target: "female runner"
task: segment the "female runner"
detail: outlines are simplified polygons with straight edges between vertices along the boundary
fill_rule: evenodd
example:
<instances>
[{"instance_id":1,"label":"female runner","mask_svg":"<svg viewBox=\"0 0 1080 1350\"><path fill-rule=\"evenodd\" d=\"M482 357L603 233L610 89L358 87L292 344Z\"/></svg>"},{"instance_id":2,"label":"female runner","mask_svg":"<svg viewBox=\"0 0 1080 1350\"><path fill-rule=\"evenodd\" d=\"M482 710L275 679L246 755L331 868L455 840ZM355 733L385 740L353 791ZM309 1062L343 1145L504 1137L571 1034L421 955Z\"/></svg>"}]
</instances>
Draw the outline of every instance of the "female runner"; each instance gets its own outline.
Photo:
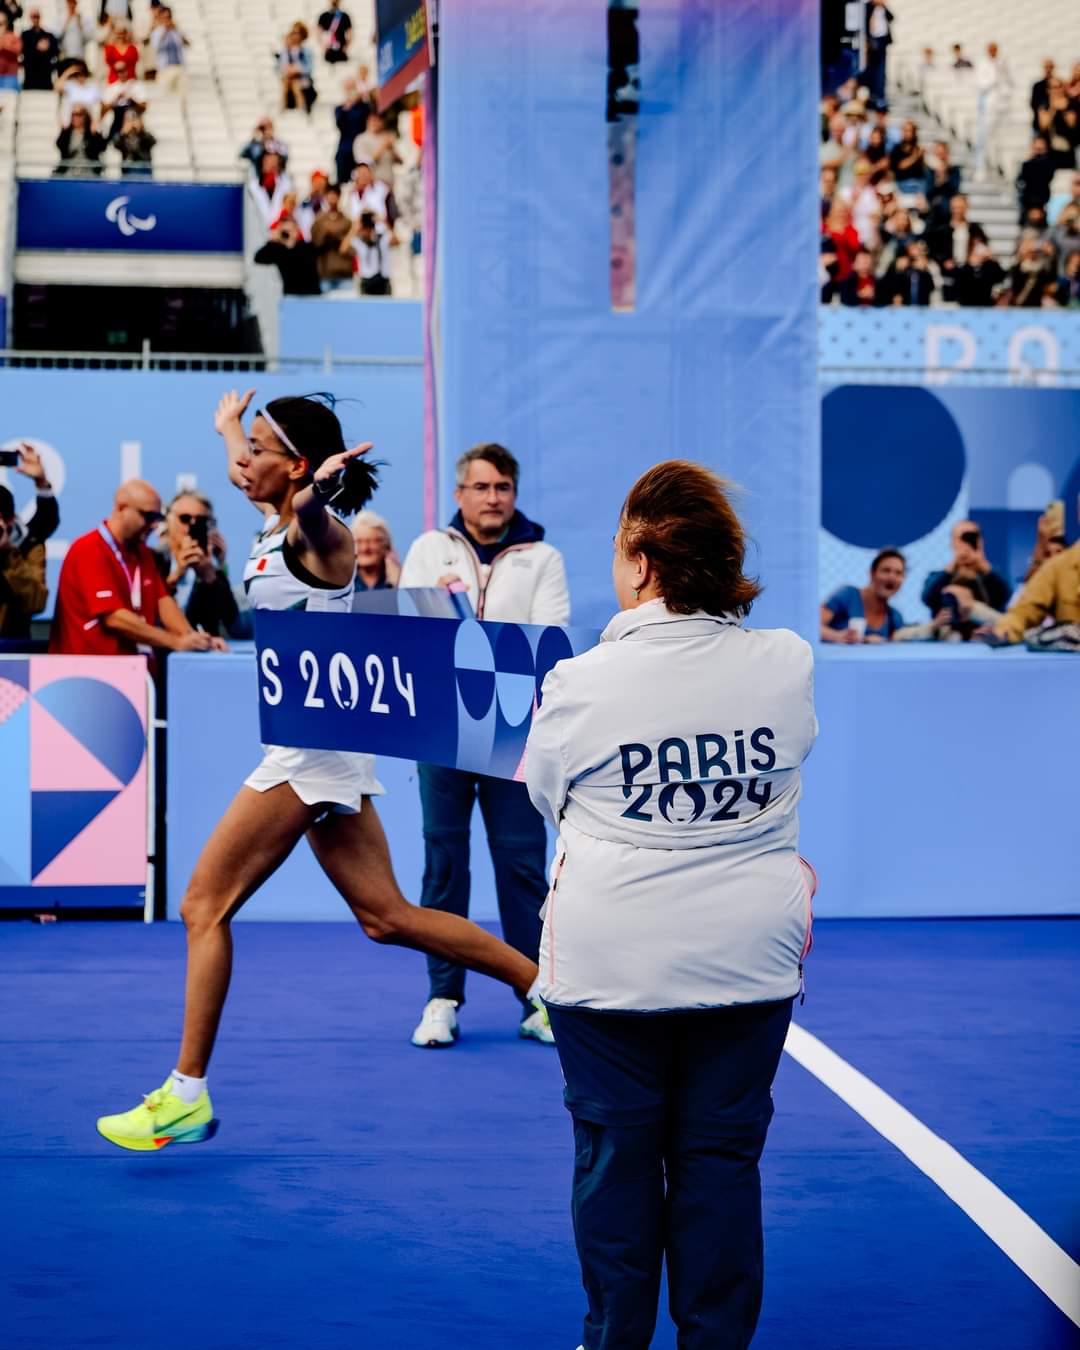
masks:
<instances>
[{"instance_id":1,"label":"female runner","mask_svg":"<svg viewBox=\"0 0 1080 1350\"><path fill-rule=\"evenodd\" d=\"M189 940L183 1036L176 1070L135 1109L98 1119L97 1130L114 1145L150 1152L170 1143L199 1143L217 1132L205 1076L230 982L232 959L231 920L245 902L284 861L304 834L321 866L372 940L439 955L501 980L526 995L537 977L537 965L471 922L446 912L408 904L397 887L384 834L372 798L384 791L374 776L374 757L368 754L266 746L264 759L237 794L200 856L180 908ZM241 420L255 392L231 392L221 398L214 421L228 451L230 480L267 513L243 575L254 608L350 611L356 566L354 538L337 513L352 514L370 499L376 483L375 469L360 458L371 443L347 449L336 413L318 398L284 397L256 412L249 439Z\"/></svg>"}]
</instances>

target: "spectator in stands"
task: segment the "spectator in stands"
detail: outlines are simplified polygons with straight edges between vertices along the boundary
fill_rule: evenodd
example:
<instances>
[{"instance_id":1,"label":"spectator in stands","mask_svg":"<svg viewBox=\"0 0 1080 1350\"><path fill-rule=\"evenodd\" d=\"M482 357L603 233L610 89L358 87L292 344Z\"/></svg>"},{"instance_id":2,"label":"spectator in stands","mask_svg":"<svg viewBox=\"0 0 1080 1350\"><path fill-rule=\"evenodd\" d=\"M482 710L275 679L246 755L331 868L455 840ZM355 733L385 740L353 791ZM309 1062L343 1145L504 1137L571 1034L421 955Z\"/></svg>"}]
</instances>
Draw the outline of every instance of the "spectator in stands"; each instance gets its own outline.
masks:
<instances>
[{"instance_id":1,"label":"spectator in stands","mask_svg":"<svg viewBox=\"0 0 1080 1350\"><path fill-rule=\"evenodd\" d=\"M253 166L257 180L263 175L263 158L268 153L276 154L283 168L288 162L288 148L275 134L273 121L264 115L257 123L251 138L240 151L240 158L247 160Z\"/></svg>"},{"instance_id":2,"label":"spectator in stands","mask_svg":"<svg viewBox=\"0 0 1080 1350\"><path fill-rule=\"evenodd\" d=\"M1040 306L1048 285L1056 280L1052 245L1043 245L1034 233L1026 231L1022 234L1018 247L1017 257L1009 274L1010 306L1015 307L1035 308Z\"/></svg>"},{"instance_id":3,"label":"spectator in stands","mask_svg":"<svg viewBox=\"0 0 1080 1350\"><path fill-rule=\"evenodd\" d=\"M348 183L351 179L356 162L353 151L354 144L358 136L365 130L371 109L370 97L361 91L357 80L350 78L343 83L343 101L335 108L335 122L340 136L335 158L337 182Z\"/></svg>"},{"instance_id":4,"label":"spectator in stands","mask_svg":"<svg viewBox=\"0 0 1080 1350\"><path fill-rule=\"evenodd\" d=\"M29 26L22 31L23 88L27 90L52 90L59 51L59 43L55 35L43 28L41 11L36 8L29 10Z\"/></svg>"},{"instance_id":5,"label":"spectator in stands","mask_svg":"<svg viewBox=\"0 0 1080 1350\"><path fill-rule=\"evenodd\" d=\"M840 190L839 197L851 210L852 224L863 246L874 250L879 244L879 227L882 211L880 197L871 183L871 170L869 161L861 159L855 163L854 183L848 188Z\"/></svg>"},{"instance_id":6,"label":"spectator in stands","mask_svg":"<svg viewBox=\"0 0 1080 1350\"><path fill-rule=\"evenodd\" d=\"M65 13L59 27L58 36L59 48L57 74L62 75L73 62L85 63L88 44L94 39L94 28L92 22L79 14L79 0L65 0Z\"/></svg>"},{"instance_id":7,"label":"spectator in stands","mask_svg":"<svg viewBox=\"0 0 1080 1350\"><path fill-rule=\"evenodd\" d=\"M887 192L884 196L879 189L879 195L883 195L883 206L886 211L881 228L883 246L879 259L879 275L891 273L900 259L906 257L909 245L913 243L919 238L910 212L902 207L894 206L891 210L885 209L889 199Z\"/></svg>"},{"instance_id":8,"label":"spectator in stands","mask_svg":"<svg viewBox=\"0 0 1080 1350\"><path fill-rule=\"evenodd\" d=\"M158 22L151 35L156 64L157 80L164 92L184 98L186 91L186 56L185 49L190 43L176 25L172 10L166 6L160 6Z\"/></svg>"},{"instance_id":9,"label":"spectator in stands","mask_svg":"<svg viewBox=\"0 0 1080 1350\"><path fill-rule=\"evenodd\" d=\"M346 211L355 222L362 212L371 212L387 230L391 230L397 218L397 209L392 192L386 183L375 178L373 166L369 161L357 162L353 175L353 186L345 204Z\"/></svg>"},{"instance_id":10,"label":"spectator in stands","mask_svg":"<svg viewBox=\"0 0 1080 1350\"><path fill-rule=\"evenodd\" d=\"M1020 221L1023 225L1028 211L1032 206L1047 207L1051 193L1051 185L1057 166L1050 152L1046 138L1040 135L1032 140L1030 156L1022 165L1016 181L1020 211Z\"/></svg>"},{"instance_id":11,"label":"spectator in stands","mask_svg":"<svg viewBox=\"0 0 1080 1350\"><path fill-rule=\"evenodd\" d=\"M929 230L926 237L931 256L942 272L944 282L942 299L951 300L956 298L953 293L956 271L966 265L969 259L972 242L977 241L986 244L987 237L982 226L975 222L969 222L967 216L968 202L966 196L958 193L949 200L947 222Z\"/></svg>"},{"instance_id":12,"label":"spectator in stands","mask_svg":"<svg viewBox=\"0 0 1080 1350\"><path fill-rule=\"evenodd\" d=\"M364 510L354 516L351 527L356 546L357 571L354 591L360 592L372 590L397 588L402 566L394 555L392 540L389 528L385 520L374 511Z\"/></svg>"},{"instance_id":13,"label":"spectator in stands","mask_svg":"<svg viewBox=\"0 0 1080 1350\"><path fill-rule=\"evenodd\" d=\"M216 527L211 501L199 492L188 490L178 493L168 505L160 537L162 547L155 551L155 560L167 591L184 613L191 627L217 637L237 636L238 605L230 584L226 562L226 542Z\"/></svg>"},{"instance_id":14,"label":"spectator in stands","mask_svg":"<svg viewBox=\"0 0 1080 1350\"><path fill-rule=\"evenodd\" d=\"M1072 175L1070 181L1070 195L1061 192L1053 196L1048 204L1047 214L1050 224L1057 226L1062 216L1070 207L1074 207L1080 212L1080 171Z\"/></svg>"},{"instance_id":15,"label":"spectator in stands","mask_svg":"<svg viewBox=\"0 0 1080 1350\"><path fill-rule=\"evenodd\" d=\"M1051 557L1056 556L1066 548L1064 501L1058 500L1050 503L1037 522L1035 544L1023 580L1025 585L1044 563ZM1010 603L1014 603L1019 598L1023 585L1017 591Z\"/></svg>"},{"instance_id":16,"label":"spectator in stands","mask_svg":"<svg viewBox=\"0 0 1080 1350\"><path fill-rule=\"evenodd\" d=\"M845 644L880 643L889 641L904 622L900 612L888 603L904 584L907 565L902 554L894 548L884 548L876 555L871 564L868 584L861 588L850 585L841 586L821 606L819 637L823 642Z\"/></svg>"},{"instance_id":17,"label":"spectator in stands","mask_svg":"<svg viewBox=\"0 0 1080 1350\"><path fill-rule=\"evenodd\" d=\"M107 83L111 84L122 78L136 75L140 51L132 39L131 31L126 23L119 22L115 25L111 39L104 47L104 57L107 69ZM118 72L117 67L123 67L123 77Z\"/></svg>"},{"instance_id":18,"label":"spectator in stands","mask_svg":"<svg viewBox=\"0 0 1080 1350\"><path fill-rule=\"evenodd\" d=\"M928 209L931 217L942 223L948 218L950 201L961 191L961 173L959 167L951 163L951 153L947 142L937 141L927 157L929 180L926 194Z\"/></svg>"},{"instance_id":19,"label":"spectator in stands","mask_svg":"<svg viewBox=\"0 0 1080 1350\"><path fill-rule=\"evenodd\" d=\"M1043 63L1043 77L1033 85L1030 100L1030 106L1032 110L1032 130L1037 133L1043 130L1039 114L1050 107L1050 99L1051 89L1054 84L1061 84L1055 77L1056 64L1052 58L1046 58Z\"/></svg>"},{"instance_id":20,"label":"spectator in stands","mask_svg":"<svg viewBox=\"0 0 1080 1350\"><path fill-rule=\"evenodd\" d=\"M927 245L924 240L915 240L907 245L905 252L897 258L885 280L885 302L894 305L926 307L930 304L936 285L931 269Z\"/></svg>"},{"instance_id":21,"label":"spectator in stands","mask_svg":"<svg viewBox=\"0 0 1080 1350\"><path fill-rule=\"evenodd\" d=\"M923 47L922 54L918 67L918 74L920 78L920 84L926 75L937 70L935 59L935 53L933 47Z\"/></svg>"},{"instance_id":22,"label":"spectator in stands","mask_svg":"<svg viewBox=\"0 0 1080 1350\"><path fill-rule=\"evenodd\" d=\"M92 119L96 119L100 111L102 98L100 88L90 80L88 68L82 61L70 64L57 79L56 88L60 96L60 117L61 125L66 126L70 124L73 111L77 107L83 107Z\"/></svg>"},{"instance_id":23,"label":"spectator in stands","mask_svg":"<svg viewBox=\"0 0 1080 1350\"><path fill-rule=\"evenodd\" d=\"M820 121L820 143L824 144L830 137L830 128L832 120L839 110L840 106L839 98L835 92L826 92L822 97L819 105Z\"/></svg>"},{"instance_id":24,"label":"spectator in stands","mask_svg":"<svg viewBox=\"0 0 1080 1350\"><path fill-rule=\"evenodd\" d=\"M962 44L956 42L952 47L952 69L956 71L973 69L973 64L966 56L963 51Z\"/></svg>"},{"instance_id":25,"label":"spectator in stands","mask_svg":"<svg viewBox=\"0 0 1080 1350\"><path fill-rule=\"evenodd\" d=\"M881 133L881 140L887 156L900 138L899 132L889 120L889 112L887 104L880 102L873 108L874 116L873 121L865 123L860 129L858 146L865 154L876 131Z\"/></svg>"},{"instance_id":26,"label":"spectator in stands","mask_svg":"<svg viewBox=\"0 0 1080 1350\"><path fill-rule=\"evenodd\" d=\"M1045 561L1026 584L1020 596L993 627L993 635L1010 643L1020 642L1029 630L1037 628L1049 620L1056 624L1080 624L1080 541Z\"/></svg>"},{"instance_id":27,"label":"spectator in stands","mask_svg":"<svg viewBox=\"0 0 1080 1350\"><path fill-rule=\"evenodd\" d=\"M841 200L837 199L834 203L829 215L823 226L823 232L832 242L837 258L837 271L834 279L838 288L852 272L855 257L861 246L860 238L853 225L850 208Z\"/></svg>"},{"instance_id":28,"label":"spectator in stands","mask_svg":"<svg viewBox=\"0 0 1080 1350\"><path fill-rule=\"evenodd\" d=\"M954 271L950 282L946 281L945 296L963 307L990 307L995 303L996 293L1004 281L1006 274L994 256L987 242L969 236L969 248L966 262Z\"/></svg>"},{"instance_id":29,"label":"spectator in stands","mask_svg":"<svg viewBox=\"0 0 1080 1350\"><path fill-rule=\"evenodd\" d=\"M280 214L284 197L293 190L292 180L284 169L280 156L274 151L266 150L262 157L260 175L251 185L252 194L268 227Z\"/></svg>"},{"instance_id":30,"label":"spectator in stands","mask_svg":"<svg viewBox=\"0 0 1080 1350\"><path fill-rule=\"evenodd\" d=\"M105 27L109 37L121 23L130 26L133 20L133 14L131 0L101 0L98 16L98 24Z\"/></svg>"},{"instance_id":31,"label":"spectator in stands","mask_svg":"<svg viewBox=\"0 0 1080 1350\"><path fill-rule=\"evenodd\" d=\"M20 86L19 75L23 47L22 38L14 31L11 19L7 13L0 11L0 90L18 90Z\"/></svg>"},{"instance_id":32,"label":"spectator in stands","mask_svg":"<svg viewBox=\"0 0 1080 1350\"><path fill-rule=\"evenodd\" d=\"M918 131L913 121L907 120L903 125L901 139L891 152L890 163L900 194L911 195L925 192L929 178L925 157L924 147L919 142Z\"/></svg>"},{"instance_id":33,"label":"spectator in stands","mask_svg":"<svg viewBox=\"0 0 1080 1350\"><path fill-rule=\"evenodd\" d=\"M36 498L34 514L25 526L17 516L13 496L9 488L0 485L0 639L16 640L29 638L31 618L45 607L48 595L45 572L46 558L45 542L60 524L57 503L39 455L27 442L18 447L19 460L14 468L34 482Z\"/></svg>"},{"instance_id":34,"label":"spectator in stands","mask_svg":"<svg viewBox=\"0 0 1080 1350\"><path fill-rule=\"evenodd\" d=\"M279 213L270 221L270 229L271 233L286 221L291 221L297 225L302 239L308 239L306 231L297 219L296 214L299 204L299 198L295 191L289 191L282 196Z\"/></svg>"},{"instance_id":35,"label":"spectator in stands","mask_svg":"<svg viewBox=\"0 0 1080 1350\"><path fill-rule=\"evenodd\" d=\"M293 211L306 239L311 239L311 230L317 216L324 210L329 183L327 175L321 170L315 170L311 176L309 194Z\"/></svg>"},{"instance_id":36,"label":"spectator in stands","mask_svg":"<svg viewBox=\"0 0 1080 1350\"><path fill-rule=\"evenodd\" d=\"M322 35L322 43L325 60L331 64L345 62L348 58L348 50L351 39L352 21L350 16L338 3L333 3L319 17L317 22Z\"/></svg>"},{"instance_id":37,"label":"spectator in stands","mask_svg":"<svg viewBox=\"0 0 1080 1350\"><path fill-rule=\"evenodd\" d=\"M102 113L110 113L112 118L107 136L108 140L115 143L123 128L126 112L132 111L142 116L145 112L148 105L148 97L146 89L142 82L134 78L126 71L123 63L119 63L116 68L118 77L117 81L111 85L106 86L102 100Z\"/></svg>"},{"instance_id":38,"label":"spectator in stands","mask_svg":"<svg viewBox=\"0 0 1080 1350\"><path fill-rule=\"evenodd\" d=\"M853 307L872 307L881 303L879 296L879 284L874 274L873 255L866 249L860 249L855 256L852 273L839 285L839 295L841 304Z\"/></svg>"},{"instance_id":39,"label":"spectator in stands","mask_svg":"<svg viewBox=\"0 0 1080 1350\"><path fill-rule=\"evenodd\" d=\"M951 534L953 555L946 569L929 573L923 588L922 599L933 617L943 608L942 595L946 588L958 582L970 583L970 588L977 599L998 611L1005 611L1010 590L1004 579L994 571L985 554L982 533L977 524L970 520L961 520L954 525Z\"/></svg>"},{"instance_id":40,"label":"spectator in stands","mask_svg":"<svg viewBox=\"0 0 1080 1350\"><path fill-rule=\"evenodd\" d=\"M996 42L989 42L985 54L975 69L976 103L976 132L974 154L974 170L976 182L984 179L989 144L1012 89L1012 77L1007 63L1002 55Z\"/></svg>"},{"instance_id":41,"label":"spectator in stands","mask_svg":"<svg viewBox=\"0 0 1080 1350\"><path fill-rule=\"evenodd\" d=\"M1065 308L1080 310L1080 249L1069 254L1065 259L1061 276L1058 283L1057 297L1059 305Z\"/></svg>"},{"instance_id":42,"label":"spectator in stands","mask_svg":"<svg viewBox=\"0 0 1080 1350\"><path fill-rule=\"evenodd\" d=\"M72 108L70 123L60 131L56 142L60 155L60 160L53 172L57 175L88 176L100 176L104 170L100 160L108 144L91 118L88 109L80 104Z\"/></svg>"},{"instance_id":43,"label":"spectator in stands","mask_svg":"<svg viewBox=\"0 0 1080 1350\"><path fill-rule=\"evenodd\" d=\"M822 168L831 167L836 171L839 183L845 186L851 183L853 176L853 166L856 155L855 148L846 144L844 139L848 124L842 114L836 114L829 122L829 137L821 146L819 152L819 163Z\"/></svg>"},{"instance_id":44,"label":"spectator in stands","mask_svg":"<svg viewBox=\"0 0 1080 1350\"><path fill-rule=\"evenodd\" d=\"M879 101L885 97L887 73L887 51L892 42L891 26L894 16L882 0L868 0L866 8L866 66L861 78L861 83L866 83L872 98Z\"/></svg>"},{"instance_id":45,"label":"spectator in stands","mask_svg":"<svg viewBox=\"0 0 1080 1350\"><path fill-rule=\"evenodd\" d=\"M885 131L880 127L873 127L870 132L863 157L870 167L870 181L876 185L891 174L891 166L890 151L887 144ZM836 173L836 169L829 169L828 172Z\"/></svg>"},{"instance_id":46,"label":"spectator in stands","mask_svg":"<svg viewBox=\"0 0 1080 1350\"><path fill-rule=\"evenodd\" d=\"M160 497L149 483L133 479L118 488L110 515L97 527L73 542L62 564L49 652L67 655L135 655L139 649L204 651L224 649L222 640L193 629L175 601L169 596L145 538L162 519Z\"/></svg>"},{"instance_id":47,"label":"spectator in stands","mask_svg":"<svg viewBox=\"0 0 1080 1350\"><path fill-rule=\"evenodd\" d=\"M141 114L133 108L128 108L124 113L120 132L115 140L122 162L121 171L124 178L152 176L152 153L157 140L144 126Z\"/></svg>"},{"instance_id":48,"label":"spectator in stands","mask_svg":"<svg viewBox=\"0 0 1080 1350\"><path fill-rule=\"evenodd\" d=\"M317 96L313 79L314 61L311 49L307 44L308 30L305 24L296 21L287 33L277 57L277 67L282 89L282 110L302 109L309 115Z\"/></svg>"},{"instance_id":49,"label":"spectator in stands","mask_svg":"<svg viewBox=\"0 0 1080 1350\"><path fill-rule=\"evenodd\" d=\"M286 295L317 295L321 291L315 251L311 243L305 240L297 223L290 217L285 217L271 229L270 238L254 255L254 262L277 266L281 277L283 290Z\"/></svg>"},{"instance_id":50,"label":"spectator in stands","mask_svg":"<svg viewBox=\"0 0 1080 1350\"><path fill-rule=\"evenodd\" d=\"M390 254L390 237L386 225L367 210L361 212L350 237L342 245L342 250L351 250L356 259L356 270L361 294L371 296L389 296L392 292Z\"/></svg>"},{"instance_id":51,"label":"spectator in stands","mask_svg":"<svg viewBox=\"0 0 1080 1350\"><path fill-rule=\"evenodd\" d=\"M837 192L837 170L831 166L820 169L820 214L823 222L828 216Z\"/></svg>"},{"instance_id":52,"label":"spectator in stands","mask_svg":"<svg viewBox=\"0 0 1080 1350\"><path fill-rule=\"evenodd\" d=\"M327 187L324 208L312 222L310 237L316 256L318 274L322 289L327 292L349 286L353 283L352 255L341 248L351 234L353 223L349 216L341 210L341 189L337 184Z\"/></svg>"},{"instance_id":53,"label":"spectator in stands","mask_svg":"<svg viewBox=\"0 0 1080 1350\"><path fill-rule=\"evenodd\" d=\"M1049 107L1039 114L1041 132L1047 139L1051 155L1057 168L1071 170L1075 168L1077 147L1080 142L1080 121L1076 107L1070 100L1059 81L1052 92Z\"/></svg>"},{"instance_id":54,"label":"spectator in stands","mask_svg":"<svg viewBox=\"0 0 1080 1350\"><path fill-rule=\"evenodd\" d=\"M905 625L894 634L893 641L940 641L953 642L970 641L982 626L994 624L1002 615L979 598L974 583L968 579L960 579L945 587L941 593L941 607L928 623Z\"/></svg>"},{"instance_id":55,"label":"spectator in stands","mask_svg":"<svg viewBox=\"0 0 1080 1350\"><path fill-rule=\"evenodd\" d=\"M395 133L386 126L385 120L379 112L371 111L368 116L365 131L355 138L353 149L353 154L356 165L366 162L372 166L375 178L392 188L394 179L394 165L402 162L395 147Z\"/></svg>"}]
</instances>

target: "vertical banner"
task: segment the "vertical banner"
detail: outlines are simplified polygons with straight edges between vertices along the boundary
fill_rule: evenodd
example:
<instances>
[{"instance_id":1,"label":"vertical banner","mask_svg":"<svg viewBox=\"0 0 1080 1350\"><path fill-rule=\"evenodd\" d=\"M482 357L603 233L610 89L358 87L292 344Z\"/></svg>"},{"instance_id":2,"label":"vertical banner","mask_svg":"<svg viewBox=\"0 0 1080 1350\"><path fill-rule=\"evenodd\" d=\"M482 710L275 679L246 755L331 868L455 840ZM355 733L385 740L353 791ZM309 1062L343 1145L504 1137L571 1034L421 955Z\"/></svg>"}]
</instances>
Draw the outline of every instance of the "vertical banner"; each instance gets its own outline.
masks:
<instances>
[{"instance_id":1,"label":"vertical banner","mask_svg":"<svg viewBox=\"0 0 1080 1350\"><path fill-rule=\"evenodd\" d=\"M143 905L147 876L147 677L143 657L31 657L0 657L0 758L6 787L0 817L0 908L35 908Z\"/></svg>"},{"instance_id":2,"label":"vertical banner","mask_svg":"<svg viewBox=\"0 0 1080 1350\"><path fill-rule=\"evenodd\" d=\"M815 0L651 0L634 10L602 0L472 0L441 7L439 106L442 487L447 494L455 455L480 440L504 443L522 463L519 504L566 556L574 622L601 626L614 607L607 572L619 507L636 476L659 460L679 456L707 464L747 489L738 504L755 543L749 561L766 586L752 621L814 631L819 445L816 258L819 7ZM632 267L612 286L613 247ZM633 205L632 215L612 216L616 206Z\"/></svg>"}]
</instances>

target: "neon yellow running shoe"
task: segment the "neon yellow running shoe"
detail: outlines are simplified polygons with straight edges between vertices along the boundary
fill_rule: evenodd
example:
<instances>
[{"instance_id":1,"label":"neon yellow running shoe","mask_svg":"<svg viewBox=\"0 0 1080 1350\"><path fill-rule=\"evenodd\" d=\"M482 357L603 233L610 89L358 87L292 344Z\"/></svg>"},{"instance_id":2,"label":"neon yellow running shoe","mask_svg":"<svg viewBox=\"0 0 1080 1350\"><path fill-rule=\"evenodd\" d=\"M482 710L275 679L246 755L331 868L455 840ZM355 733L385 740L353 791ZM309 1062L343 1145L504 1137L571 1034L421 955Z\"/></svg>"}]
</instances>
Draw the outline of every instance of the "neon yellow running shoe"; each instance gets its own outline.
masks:
<instances>
[{"instance_id":1,"label":"neon yellow running shoe","mask_svg":"<svg viewBox=\"0 0 1080 1350\"><path fill-rule=\"evenodd\" d=\"M142 1104L125 1113L100 1117L97 1122L97 1130L108 1141L122 1148L138 1151L156 1151L172 1143L196 1143L212 1138L217 1132L220 1123L215 1119L209 1094L205 1089L193 1104L185 1103L173 1090L173 1081L171 1075L160 1088L145 1096Z\"/></svg>"}]
</instances>

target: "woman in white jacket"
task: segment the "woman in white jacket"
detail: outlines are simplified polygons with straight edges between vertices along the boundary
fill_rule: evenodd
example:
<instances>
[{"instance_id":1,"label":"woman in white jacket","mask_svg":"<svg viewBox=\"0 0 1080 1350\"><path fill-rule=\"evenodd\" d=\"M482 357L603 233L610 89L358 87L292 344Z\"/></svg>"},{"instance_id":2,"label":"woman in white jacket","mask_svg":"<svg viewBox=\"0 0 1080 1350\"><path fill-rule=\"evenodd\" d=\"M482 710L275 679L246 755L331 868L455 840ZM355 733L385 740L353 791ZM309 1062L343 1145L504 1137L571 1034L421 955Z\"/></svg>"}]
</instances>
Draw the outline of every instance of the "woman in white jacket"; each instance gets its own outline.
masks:
<instances>
[{"instance_id":1,"label":"woman in white jacket","mask_svg":"<svg viewBox=\"0 0 1080 1350\"><path fill-rule=\"evenodd\" d=\"M653 1334L664 1254L680 1350L730 1350L750 1344L761 1304L763 1260L758 1162L772 1113L771 1089L810 943L812 872L797 854L800 766L816 738L811 648L790 630L750 630L741 624L760 588L743 573L745 536L719 478L701 466L670 460L641 476L624 503L615 542L614 581L620 610L593 651L558 664L548 677L528 745L526 772L530 798L559 833L540 954L541 988L554 1030L575 1130L573 1217L588 1303L583 1350L647 1350Z\"/></svg>"}]
</instances>

